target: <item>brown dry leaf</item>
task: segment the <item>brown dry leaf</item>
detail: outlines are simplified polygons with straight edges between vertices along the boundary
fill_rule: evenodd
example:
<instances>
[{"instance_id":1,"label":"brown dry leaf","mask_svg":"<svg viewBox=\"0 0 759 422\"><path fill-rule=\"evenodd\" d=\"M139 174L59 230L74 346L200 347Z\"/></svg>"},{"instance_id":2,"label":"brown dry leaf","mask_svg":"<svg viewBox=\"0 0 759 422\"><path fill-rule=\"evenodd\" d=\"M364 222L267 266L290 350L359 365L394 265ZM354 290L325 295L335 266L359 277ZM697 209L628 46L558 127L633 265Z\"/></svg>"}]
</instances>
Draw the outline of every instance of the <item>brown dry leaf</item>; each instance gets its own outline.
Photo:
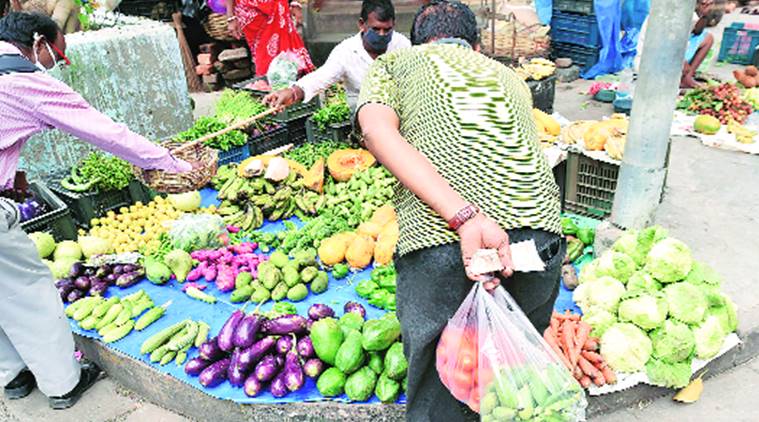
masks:
<instances>
[{"instance_id":1,"label":"brown dry leaf","mask_svg":"<svg viewBox=\"0 0 759 422\"><path fill-rule=\"evenodd\" d=\"M689 385L680 390L673 398L674 401L678 401L684 403L693 403L699 400L704 388L704 386L702 378L706 372L706 370L696 378L689 383Z\"/></svg>"}]
</instances>

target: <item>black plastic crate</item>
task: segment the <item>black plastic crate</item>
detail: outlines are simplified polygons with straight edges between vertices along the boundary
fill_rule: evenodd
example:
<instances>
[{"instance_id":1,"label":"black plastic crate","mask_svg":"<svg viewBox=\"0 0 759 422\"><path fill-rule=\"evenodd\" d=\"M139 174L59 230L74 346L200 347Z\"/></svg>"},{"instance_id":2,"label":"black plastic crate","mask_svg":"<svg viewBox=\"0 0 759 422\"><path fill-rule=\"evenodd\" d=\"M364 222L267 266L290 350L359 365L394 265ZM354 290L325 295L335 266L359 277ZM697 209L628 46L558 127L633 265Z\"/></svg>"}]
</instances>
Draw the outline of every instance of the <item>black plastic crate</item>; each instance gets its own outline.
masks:
<instances>
[{"instance_id":1,"label":"black plastic crate","mask_svg":"<svg viewBox=\"0 0 759 422\"><path fill-rule=\"evenodd\" d=\"M586 15L594 15L594 0L553 0L553 11L559 11L576 13Z\"/></svg>"},{"instance_id":2,"label":"black plastic crate","mask_svg":"<svg viewBox=\"0 0 759 422\"><path fill-rule=\"evenodd\" d=\"M250 156L250 151L249 144L247 143L241 146L233 148L227 151L218 150L218 160L219 166L232 163L238 163L242 161Z\"/></svg>"},{"instance_id":3,"label":"black plastic crate","mask_svg":"<svg viewBox=\"0 0 759 422\"><path fill-rule=\"evenodd\" d=\"M135 179L131 181L128 187L129 192L133 203L140 202L146 204L154 199L159 194L152 189L151 189Z\"/></svg>"},{"instance_id":4,"label":"black plastic crate","mask_svg":"<svg viewBox=\"0 0 759 422\"><path fill-rule=\"evenodd\" d=\"M46 186L40 182L32 182L29 187L38 199L45 203L50 210L44 214L23 222L20 225L21 229L27 233L40 232L48 232L53 236L56 241L69 240L73 240L77 238L77 233L74 221L66 204L58 197Z\"/></svg>"},{"instance_id":5,"label":"black plastic crate","mask_svg":"<svg viewBox=\"0 0 759 422\"><path fill-rule=\"evenodd\" d=\"M605 218L611 214L620 166L617 164L609 163L588 157L579 152L569 151L566 162L566 171L564 205L566 211L580 215L597 218Z\"/></svg>"},{"instance_id":6,"label":"black plastic crate","mask_svg":"<svg viewBox=\"0 0 759 422\"><path fill-rule=\"evenodd\" d=\"M309 114L298 119L293 120L286 123L287 137L287 144L293 144L294 147L301 145L307 141L307 134L306 123L310 116Z\"/></svg>"},{"instance_id":7,"label":"black plastic crate","mask_svg":"<svg viewBox=\"0 0 759 422\"><path fill-rule=\"evenodd\" d=\"M77 224L85 228L89 228L92 219L102 217L109 211L130 206L133 202L132 196L129 187L119 190L100 192L100 191L81 193L72 192L67 190L60 185L60 178L49 186L63 201L69 208L73 217Z\"/></svg>"},{"instance_id":8,"label":"black plastic crate","mask_svg":"<svg viewBox=\"0 0 759 422\"><path fill-rule=\"evenodd\" d=\"M175 0L123 0L116 10L126 15L146 17L155 20L171 22L173 13L179 10L179 2Z\"/></svg>"},{"instance_id":9,"label":"black plastic crate","mask_svg":"<svg viewBox=\"0 0 759 422\"><path fill-rule=\"evenodd\" d=\"M601 47L601 38L597 19L595 15L588 16L574 13L570 13L554 10L551 21L550 37L552 41L556 42L573 44L588 47Z\"/></svg>"},{"instance_id":10,"label":"black plastic crate","mask_svg":"<svg viewBox=\"0 0 759 422\"><path fill-rule=\"evenodd\" d=\"M317 124L313 122L312 118L308 118L306 122L306 130L308 142L315 142L330 141L348 143L350 142L350 137L352 129L352 125L350 121L348 121L338 124L331 125L325 130L320 129Z\"/></svg>"},{"instance_id":11,"label":"black plastic crate","mask_svg":"<svg viewBox=\"0 0 759 422\"><path fill-rule=\"evenodd\" d=\"M589 69L598 62L599 56L600 48L584 47L571 44L552 42L552 50L551 57L552 59L563 58L569 58L584 71Z\"/></svg>"},{"instance_id":12,"label":"black plastic crate","mask_svg":"<svg viewBox=\"0 0 759 422\"><path fill-rule=\"evenodd\" d=\"M233 90L234 89L247 91L253 94L253 95L262 97L272 92L270 91L265 91L253 89L248 87L258 80L262 80L266 78L262 77L255 77L253 78L247 79L236 83L232 85Z\"/></svg>"},{"instance_id":13,"label":"black plastic crate","mask_svg":"<svg viewBox=\"0 0 759 422\"><path fill-rule=\"evenodd\" d=\"M542 110L548 114L552 114L554 110L553 106L554 106L556 83L557 76L553 75L538 81L531 80L526 82L531 91L533 102L533 107Z\"/></svg>"},{"instance_id":14,"label":"black plastic crate","mask_svg":"<svg viewBox=\"0 0 759 422\"><path fill-rule=\"evenodd\" d=\"M259 155L272 150L283 146L288 143L288 134L286 126L281 126L277 128L259 135L255 137L251 137L248 144L249 150L251 156Z\"/></svg>"}]
</instances>

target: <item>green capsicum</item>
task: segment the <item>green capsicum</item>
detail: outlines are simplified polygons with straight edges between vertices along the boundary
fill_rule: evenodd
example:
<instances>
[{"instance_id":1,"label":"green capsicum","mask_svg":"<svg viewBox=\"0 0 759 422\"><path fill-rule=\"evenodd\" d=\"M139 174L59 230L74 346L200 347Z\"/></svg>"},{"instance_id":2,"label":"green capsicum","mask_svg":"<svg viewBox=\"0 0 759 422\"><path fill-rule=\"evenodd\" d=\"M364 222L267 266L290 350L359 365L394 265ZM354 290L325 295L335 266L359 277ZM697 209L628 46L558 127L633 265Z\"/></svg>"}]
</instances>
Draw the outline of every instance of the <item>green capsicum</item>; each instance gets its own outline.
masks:
<instances>
[{"instance_id":1,"label":"green capsicum","mask_svg":"<svg viewBox=\"0 0 759 422\"><path fill-rule=\"evenodd\" d=\"M571 218L565 217L561 219L562 229L564 235L574 235L578 232L578 227L574 221Z\"/></svg>"},{"instance_id":2,"label":"green capsicum","mask_svg":"<svg viewBox=\"0 0 759 422\"><path fill-rule=\"evenodd\" d=\"M335 279L341 279L347 277L349 270L348 266L346 264L338 263L340 264L335 264L332 269L332 274Z\"/></svg>"},{"instance_id":3,"label":"green capsicum","mask_svg":"<svg viewBox=\"0 0 759 422\"><path fill-rule=\"evenodd\" d=\"M577 237L583 244L588 245L592 245L594 241L595 235L595 230L590 228L579 228L577 231Z\"/></svg>"},{"instance_id":4,"label":"green capsicum","mask_svg":"<svg viewBox=\"0 0 759 422\"><path fill-rule=\"evenodd\" d=\"M359 296L363 298L367 298L371 297L372 293L378 289L378 285L372 280L364 280L357 284L356 289L355 287L356 292Z\"/></svg>"}]
</instances>

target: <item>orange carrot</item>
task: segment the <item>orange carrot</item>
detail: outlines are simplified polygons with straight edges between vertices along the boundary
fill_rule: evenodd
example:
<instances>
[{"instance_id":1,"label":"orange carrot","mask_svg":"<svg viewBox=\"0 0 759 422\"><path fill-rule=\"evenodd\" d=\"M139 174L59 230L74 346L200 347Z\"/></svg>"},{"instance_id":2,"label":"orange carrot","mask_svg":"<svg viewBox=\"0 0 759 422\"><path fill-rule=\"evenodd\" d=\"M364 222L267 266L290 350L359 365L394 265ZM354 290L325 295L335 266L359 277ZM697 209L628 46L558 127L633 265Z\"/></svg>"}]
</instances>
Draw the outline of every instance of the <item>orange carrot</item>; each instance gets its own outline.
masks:
<instances>
[{"instance_id":1,"label":"orange carrot","mask_svg":"<svg viewBox=\"0 0 759 422\"><path fill-rule=\"evenodd\" d=\"M578 314L574 314L567 310L564 314L556 314L556 318L563 321L568 320L575 321L579 321L580 319L580 315Z\"/></svg>"},{"instance_id":2,"label":"orange carrot","mask_svg":"<svg viewBox=\"0 0 759 422\"><path fill-rule=\"evenodd\" d=\"M579 356L579 349L575 347L575 339L574 335L575 331L575 323L572 321L568 321L565 325L564 331L562 337L563 342L567 352L567 356L573 368L577 363Z\"/></svg>"},{"instance_id":3,"label":"orange carrot","mask_svg":"<svg viewBox=\"0 0 759 422\"><path fill-rule=\"evenodd\" d=\"M569 361L567 360L557 342L555 337L547 330L544 333L544 339L567 368L567 369L572 370L572 367Z\"/></svg>"},{"instance_id":4,"label":"orange carrot","mask_svg":"<svg viewBox=\"0 0 759 422\"><path fill-rule=\"evenodd\" d=\"M612 384L616 383L616 376L612 370L612 369L607 366L605 366L601 371L604 378L608 384Z\"/></svg>"},{"instance_id":5,"label":"orange carrot","mask_svg":"<svg viewBox=\"0 0 759 422\"><path fill-rule=\"evenodd\" d=\"M588 338L584 344L583 349L592 351L596 351L598 348L598 340L594 338Z\"/></svg>"},{"instance_id":6,"label":"orange carrot","mask_svg":"<svg viewBox=\"0 0 759 422\"><path fill-rule=\"evenodd\" d=\"M578 364L583 373L587 375L592 378L596 378L602 375L601 371L594 367L588 360L583 357L579 357Z\"/></svg>"},{"instance_id":7,"label":"orange carrot","mask_svg":"<svg viewBox=\"0 0 759 422\"><path fill-rule=\"evenodd\" d=\"M592 329L590 325L585 322L581 321L577 325L576 343L575 344L578 351L583 347L587 340Z\"/></svg>"},{"instance_id":8,"label":"orange carrot","mask_svg":"<svg viewBox=\"0 0 759 422\"><path fill-rule=\"evenodd\" d=\"M599 363L603 363L603 359L601 355L595 352L591 351L585 351L585 350L581 352L582 356L590 362L594 364Z\"/></svg>"},{"instance_id":9,"label":"orange carrot","mask_svg":"<svg viewBox=\"0 0 759 422\"><path fill-rule=\"evenodd\" d=\"M553 317L552 317L550 321L549 329L551 329L554 334L557 334L559 329L560 323L560 322L557 318ZM555 310L553 314L556 314Z\"/></svg>"},{"instance_id":10,"label":"orange carrot","mask_svg":"<svg viewBox=\"0 0 759 422\"><path fill-rule=\"evenodd\" d=\"M583 388L587 388L589 387L591 383L591 379L587 376L583 376L579 381L581 385Z\"/></svg>"},{"instance_id":11,"label":"orange carrot","mask_svg":"<svg viewBox=\"0 0 759 422\"><path fill-rule=\"evenodd\" d=\"M593 377L593 382L595 385L600 387L606 383L604 378L603 375L599 374L599 376L594 378Z\"/></svg>"},{"instance_id":12,"label":"orange carrot","mask_svg":"<svg viewBox=\"0 0 759 422\"><path fill-rule=\"evenodd\" d=\"M581 369L577 366L575 366L573 370L573 374L576 379L581 379L584 375Z\"/></svg>"}]
</instances>

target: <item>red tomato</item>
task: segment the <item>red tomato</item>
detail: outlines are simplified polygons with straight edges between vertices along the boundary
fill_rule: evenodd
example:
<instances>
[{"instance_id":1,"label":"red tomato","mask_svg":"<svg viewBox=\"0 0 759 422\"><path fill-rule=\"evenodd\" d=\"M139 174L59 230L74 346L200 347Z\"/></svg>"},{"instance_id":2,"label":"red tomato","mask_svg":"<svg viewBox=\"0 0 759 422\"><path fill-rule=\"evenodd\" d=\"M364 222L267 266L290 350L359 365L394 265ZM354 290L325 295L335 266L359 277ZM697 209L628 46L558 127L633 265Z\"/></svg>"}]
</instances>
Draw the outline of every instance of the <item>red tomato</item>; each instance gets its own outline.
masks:
<instances>
[{"instance_id":1,"label":"red tomato","mask_svg":"<svg viewBox=\"0 0 759 422\"><path fill-rule=\"evenodd\" d=\"M459 353L457 357L457 367L466 370L474 370L477 366L477 359L476 355L471 354L467 353Z\"/></svg>"},{"instance_id":2,"label":"red tomato","mask_svg":"<svg viewBox=\"0 0 759 422\"><path fill-rule=\"evenodd\" d=\"M455 370L452 375L453 384L461 388L471 389L471 388L474 383L473 377L471 372L459 370Z\"/></svg>"}]
</instances>

